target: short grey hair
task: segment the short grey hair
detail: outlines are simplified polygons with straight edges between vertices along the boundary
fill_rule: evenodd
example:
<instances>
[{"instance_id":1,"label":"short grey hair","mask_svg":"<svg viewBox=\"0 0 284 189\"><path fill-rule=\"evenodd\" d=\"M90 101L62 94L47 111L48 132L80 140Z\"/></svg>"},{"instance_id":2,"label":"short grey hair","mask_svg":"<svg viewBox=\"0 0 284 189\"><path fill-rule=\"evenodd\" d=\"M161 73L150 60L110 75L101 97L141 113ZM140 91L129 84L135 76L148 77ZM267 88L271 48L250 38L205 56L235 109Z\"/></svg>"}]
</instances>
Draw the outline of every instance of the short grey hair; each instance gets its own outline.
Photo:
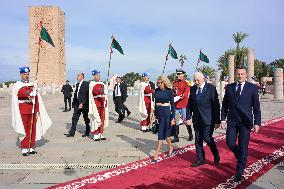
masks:
<instances>
[{"instance_id":1,"label":"short grey hair","mask_svg":"<svg viewBox=\"0 0 284 189\"><path fill-rule=\"evenodd\" d=\"M200 72L195 72L193 76L195 80L195 78L197 78L201 77L204 78L204 75Z\"/></svg>"}]
</instances>

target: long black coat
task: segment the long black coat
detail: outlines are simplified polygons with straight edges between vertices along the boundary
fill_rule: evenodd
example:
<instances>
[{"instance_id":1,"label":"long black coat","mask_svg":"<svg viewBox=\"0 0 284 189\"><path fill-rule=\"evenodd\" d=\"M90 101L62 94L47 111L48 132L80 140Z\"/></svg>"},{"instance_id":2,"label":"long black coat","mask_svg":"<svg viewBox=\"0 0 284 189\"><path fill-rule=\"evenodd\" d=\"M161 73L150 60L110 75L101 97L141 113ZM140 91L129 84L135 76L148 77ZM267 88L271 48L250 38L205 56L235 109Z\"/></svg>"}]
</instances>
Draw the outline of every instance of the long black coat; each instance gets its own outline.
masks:
<instances>
[{"instance_id":1,"label":"long black coat","mask_svg":"<svg viewBox=\"0 0 284 189\"><path fill-rule=\"evenodd\" d=\"M61 90L61 91L64 95L64 97L72 97L72 94L73 90L71 86L72 85L67 84L65 86L64 84Z\"/></svg>"},{"instance_id":2,"label":"long black coat","mask_svg":"<svg viewBox=\"0 0 284 189\"><path fill-rule=\"evenodd\" d=\"M128 97L127 92L127 85L124 83L120 83L120 85L119 85L121 93L122 101L125 102L127 97ZM113 94L113 101L115 98L115 93L117 86L117 84L115 84Z\"/></svg>"},{"instance_id":3,"label":"long black coat","mask_svg":"<svg viewBox=\"0 0 284 189\"><path fill-rule=\"evenodd\" d=\"M83 81L80 88L78 94L78 98L77 95L77 87L76 87L73 98L73 103L71 104L75 105L78 105L82 103L84 109L88 109L89 103L89 83L85 81Z\"/></svg>"}]
</instances>

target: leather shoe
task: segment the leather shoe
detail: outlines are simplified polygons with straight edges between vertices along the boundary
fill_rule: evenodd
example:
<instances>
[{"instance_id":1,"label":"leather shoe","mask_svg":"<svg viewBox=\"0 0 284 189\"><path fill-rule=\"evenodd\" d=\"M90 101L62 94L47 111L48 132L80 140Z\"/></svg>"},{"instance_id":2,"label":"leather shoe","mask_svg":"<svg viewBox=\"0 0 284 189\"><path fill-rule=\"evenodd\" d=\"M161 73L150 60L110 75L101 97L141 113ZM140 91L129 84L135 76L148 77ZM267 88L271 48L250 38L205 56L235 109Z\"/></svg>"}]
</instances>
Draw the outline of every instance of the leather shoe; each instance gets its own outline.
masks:
<instances>
[{"instance_id":1,"label":"leather shoe","mask_svg":"<svg viewBox=\"0 0 284 189\"><path fill-rule=\"evenodd\" d=\"M194 163L190 166L192 167L196 167L200 166L204 164L204 162L198 161Z\"/></svg>"},{"instance_id":2,"label":"leather shoe","mask_svg":"<svg viewBox=\"0 0 284 189\"><path fill-rule=\"evenodd\" d=\"M220 156L218 155L214 157L214 162L215 164L219 164L220 162Z\"/></svg>"},{"instance_id":3,"label":"leather shoe","mask_svg":"<svg viewBox=\"0 0 284 189\"><path fill-rule=\"evenodd\" d=\"M68 133L70 134L63 134L67 137L74 137L75 134L74 134Z\"/></svg>"},{"instance_id":4,"label":"leather shoe","mask_svg":"<svg viewBox=\"0 0 284 189\"><path fill-rule=\"evenodd\" d=\"M127 117L132 113L130 112L128 112L127 115Z\"/></svg>"},{"instance_id":5,"label":"leather shoe","mask_svg":"<svg viewBox=\"0 0 284 189\"><path fill-rule=\"evenodd\" d=\"M242 175L238 173L237 173L234 178L233 180L234 182L238 182L242 180Z\"/></svg>"},{"instance_id":6,"label":"leather shoe","mask_svg":"<svg viewBox=\"0 0 284 189\"><path fill-rule=\"evenodd\" d=\"M123 121L120 120L118 120L114 123L121 123Z\"/></svg>"},{"instance_id":7,"label":"leather shoe","mask_svg":"<svg viewBox=\"0 0 284 189\"><path fill-rule=\"evenodd\" d=\"M83 137L88 137L89 135L89 133L85 133L85 134L81 136Z\"/></svg>"},{"instance_id":8,"label":"leather shoe","mask_svg":"<svg viewBox=\"0 0 284 189\"><path fill-rule=\"evenodd\" d=\"M188 141L192 141L193 139L193 135L189 135Z\"/></svg>"},{"instance_id":9,"label":"leather shoe","mask_svg":"<svg viewBox=\"0 0 284 189\"><path fill-rule=\"evenodd\" d=\"M29 154L37 154L37 152L36 151L33 151L29 152Z\"/></svg>"},{"instance_id":10,"label":"leather shoe","mask_svg":"<svg viewBox=\"0 0 284 189\"><path fill-rule=\"evenodd\" d=\"M68 110L66 109L64 110L62 111L64 112L68 112Z\"/></svg>"},{"instance_id":11,"label":"leather shoe","mask_svg":"<svg viewBox=\"0 0 284 189\"><path fill-rule=\"evenodd\" d=\"M23 156L28 156L30 154L26 153L22 153Z\"/></svg>"}]
</instances>

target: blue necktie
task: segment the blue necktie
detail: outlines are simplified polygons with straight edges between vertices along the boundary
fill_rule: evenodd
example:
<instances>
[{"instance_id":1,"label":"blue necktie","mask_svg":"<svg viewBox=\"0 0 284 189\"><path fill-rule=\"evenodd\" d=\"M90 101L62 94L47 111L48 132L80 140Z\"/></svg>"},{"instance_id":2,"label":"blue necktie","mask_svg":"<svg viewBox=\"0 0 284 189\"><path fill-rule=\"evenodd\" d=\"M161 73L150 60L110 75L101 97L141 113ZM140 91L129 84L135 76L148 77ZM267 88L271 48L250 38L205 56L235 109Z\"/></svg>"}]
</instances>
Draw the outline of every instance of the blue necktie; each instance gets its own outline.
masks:
<instances>
[{"instance_id":1,"label":"blue necktie","mask_svg":"<svg viewBox=\"0 0 284 189\"><path fill-rule=\"evenodd\" d=\"M198 91L196 95L196 98L199 99L200 99L202 92L201 93L201 89L202 88L198 87Z\"/></svg>"},{"instance_id":2,"label":"blue necktie","mask_svg":"<svg viewBox=\"0 0 284 189\"><path fill-rule=\"evenodd\" d=\"M241 94L240 95L241 91L241 88L242 84L240 83L239 82L238 87L236 93L237 99L239 99L239 98Z\"/></svg>"}]
</instances>

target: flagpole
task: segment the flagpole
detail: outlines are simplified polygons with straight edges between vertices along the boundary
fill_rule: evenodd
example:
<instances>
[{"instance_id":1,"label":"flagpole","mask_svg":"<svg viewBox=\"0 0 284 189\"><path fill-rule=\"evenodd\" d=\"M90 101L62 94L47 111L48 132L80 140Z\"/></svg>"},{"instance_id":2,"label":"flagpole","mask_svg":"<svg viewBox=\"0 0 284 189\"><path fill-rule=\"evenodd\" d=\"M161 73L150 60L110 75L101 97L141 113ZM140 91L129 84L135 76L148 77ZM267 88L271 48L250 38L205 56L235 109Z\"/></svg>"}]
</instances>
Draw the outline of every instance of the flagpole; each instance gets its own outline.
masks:
<instances>
[{"instance_id":1,"label":"flagpole","mask_svg":"<svg viewBox=\"0 0 284 189\"><path fill-rule=\"evenodd\" d=\"M110 77L109 79L110 73L111 60L112 56L111 56L113 52L112 50L112 46L110 45L110 52L109 56L109 60L108 64L109 62L108 67L108 72L107 79L107 83L109 83ZM111 45L113 40L114 39L113 35L112 34L111 40Z\"/></svg>"},{"instance_id":2,"label":"flagpole","mask_svg":"<svg viewBox=\"0 0 284 189\"><path fill-rule=\"evenodd\" d=\"M196 67L196 71L199 71L198 67L199 65L200 60L200 56L199 54L197 65ZM200 50L200 54L201 54L202 50L202 47Z\"/></svg>"},{"instance_id":3,"label":"flagpole","mask_svg":"<svg viewBox=\"0 0 284 189\"><path fill-rule=\"evenodd\" d=\"M32 105L33 103L32 110L32 116L30 128L30 133L28 149L28 156L30 153L31 143L32 137L33 125L34 121L35 107L36 96L34 96L32 100ZM33 88L33 92L34 94L37 90L37 79L39 64L40 55L41 43L41 37L39 37L39 41L38 43L39 47L38 52L38 58L36 68L35 78L35 82ZM42 19L40 22L40 31L41 33L42 23Z\"/></svg>"},{"instance_id":4,"label":"flagpole","mask_svg":"<svg viewBox=\"0 0 284 189\"><path fill-rule=\"evenodd\" d=\"M168 59L169 51L168 49L168 54L167 52L166 58L163 69L162 75L164 75L165 70ZM170 48L171 44L170 42L169 46Z\"/></svg>"}]
</instances>

